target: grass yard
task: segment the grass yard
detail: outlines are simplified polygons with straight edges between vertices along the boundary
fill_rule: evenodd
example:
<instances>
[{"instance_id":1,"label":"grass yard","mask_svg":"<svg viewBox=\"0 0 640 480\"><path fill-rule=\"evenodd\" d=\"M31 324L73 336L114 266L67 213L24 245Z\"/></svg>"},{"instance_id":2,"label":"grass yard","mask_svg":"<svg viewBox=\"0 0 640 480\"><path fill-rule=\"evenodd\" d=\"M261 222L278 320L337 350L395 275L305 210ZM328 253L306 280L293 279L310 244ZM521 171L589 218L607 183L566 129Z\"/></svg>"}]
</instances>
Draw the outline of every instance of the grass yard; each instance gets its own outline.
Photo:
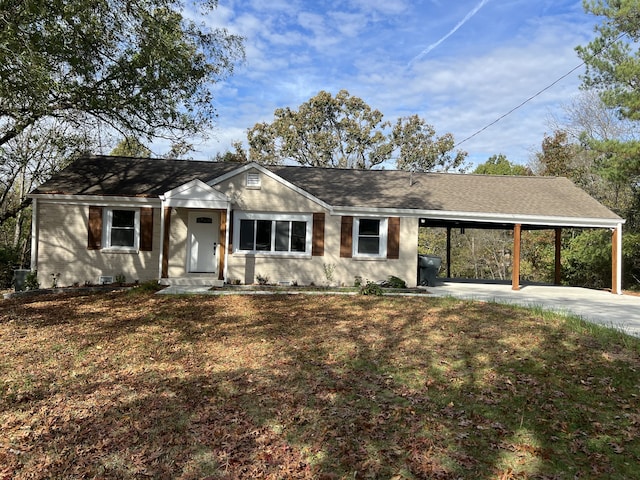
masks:
<instances>
[{"instance_id":1,"label":"grass yard","mask_svg":"<svg viewBox=\"0 0 640 480\"><path fill-rule=\"evenodd\" d=\"M131 479L233 479L237 478L400 479L640 479L640 341L570 319L516 307L423 297L263 296L203 296L173 297L131 292L114 292L81 296L35 297L0 301L0 479L73 479L78 478Z\"/></svg>"}]
</instances>

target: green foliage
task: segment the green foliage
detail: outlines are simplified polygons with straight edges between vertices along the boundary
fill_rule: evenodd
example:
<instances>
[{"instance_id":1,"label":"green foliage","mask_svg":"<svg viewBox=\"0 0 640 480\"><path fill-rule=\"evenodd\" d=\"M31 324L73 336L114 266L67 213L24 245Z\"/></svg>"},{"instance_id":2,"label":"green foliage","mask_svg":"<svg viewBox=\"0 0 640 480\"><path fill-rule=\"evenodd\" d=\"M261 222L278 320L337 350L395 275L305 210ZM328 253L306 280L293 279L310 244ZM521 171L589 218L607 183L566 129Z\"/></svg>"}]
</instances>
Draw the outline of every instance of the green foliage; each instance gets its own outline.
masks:
<instances>
[{"instance_id":1,"label":"green foliage","mask_svg":"<svg viewBox=\"0 0 640 480\"><path fill-rule=\"evenodd\" d=\"M611 287L611 236L609 231L600 229L601 230L586 230L579 233L570 240L567 248L563 253L564 278L570 285L578 285L596 288Z\"/></svg>"},{"instance_id":2,"label":"green foliage","mask_svg":"<svg viewBox=\"0 0 640 480\"><path fill-rule=\"evenodd\" d=\"M385 281L383 286L387 288L395 288L402 289L406 288L406 282L400 278L396 276L389 276L387 280Z\"/></svg>"},{"instance_id":3,"label":"green foliage","mask_svg":"<svg viewBox=\"0 0 640 480\"><path fill-rule=\"evenodd\" d=\"M577 52L587 66L582 85L587 88L594 88L600 91L602 100L610 107L618 110L623 117L640 121L640 90L637 85L637 79L640 74L640 52L637 41L640 36L640 5L637 0L584 0L585 11L604 18L601 23L594 28L598 36L586 46L577 47Z\"/></svg>"},{"instance_id":4,"label":"green foliage","mask_svg":"<svg viewBox=\"0 0 640 480\"><path fill-rule=\"evenodd\" d=\"M379 296L383 295L383 290L381 286L375 282L367 281L366 284L360 286L359 290L359 294L364 295Z\"/></svg>"},{"instance_id":5,"label":"green foliage","mask_svg":"<svg viewBox=\"0 0 640 480\"><path fill-rule=\"evenodd\" d=\"M159 285L158 281L154 280L150 280L142 283L129 290L128 293L131 295L141 295L145 294L154 293L164 288L163 286Z\"/></svg>"},{"instance_id":6,"label":"green foliage","mask_svg":"<svg viewBox=\"0 0 640 480\"><path fill-rule=\"evenodd\" d=\"M34 271L31 271L26 275L25 282L24 286L25 290L36 290L40 288L40 284L37 278L37 271L33 270Z\"/></svg>"},{"instance_id":7,"label":"green foliage","mask_svg":"<svg viewBox=\"0 0 640 480\"><path fill-rule=\"evenodd\" d=\"M342 90L334 97L328 92L322 91L300 106L297 111L289 108L277 109L274 114L274 121L270 124L265 123L257 124L247 133L250 147L250 159L268 164L280 163L286 159L292 160L302 165L339 168L349 168L368 169L389 159L393 150L382 131L389 124L382 121L383 114L377 110L373 110L360 98L351 96L346 90Z\"/></svg>"},{"instance_id":8,"label":"green foliage","mask_svg":"<svg viewBox=\"0 0 640 480\"><path fill-rule=\"evenodd\" d=\"M3 289L11 288L13 282L14 270L19 263L19 253L14 249L10 247L3 248L0 248L0 288L5 288Z\"/></svg>"},{"instance_id":9,"label":"green foliage","mask_svg":"<svg viewBox=\"0 0 640 480\"><path fill-rule=\"evenodd\" d=\"M636 289L640 289L640 233L625 233L622 238L623 248L623 284L624 288Z\"/></svg>"},{"instance_id":10,"label":"green foliage","mask_svg":"<svg viewBox=\"0 0 640 480\"><path fill-rule=\"evenodd\" d=\"M116 284L120 284L121 285L125 283L126 283L126 277L124 274L120 273L120 274L115 275L114 280Z\"/></svg>"},{"instance_id":11,"label":"green foliage","mask_svg":"<svg viewBox=\"0 0 640 480\"><path fill-rule=\"evenodd\" d=\"M572 177L572 172L571 163L576 154L576 146L570 143L567 132L558 130L551 136L545 135L542 144L542 151L537 154L537 160L543 168L539 175L550 176L557 176Z\"/></svg>"},{"instance_id":12,"label":"green foliage","mask_svg":"<svg viewBox=\"0 0 640 480\"><path fill-rule=\"evenodd\" d=\"M188 15L183 13L184 4L177 0L40 0L20 1L6 0L1 10L12 14L3 16L3 26L0 30L0 78L1 121L0 145L23 134L27 127L44 124L54 118L69 125L103 122L128 135L140 138L148 138L160 135L173 138L198 133L212 124L215 113L212 100L211 86L233 70L234 63L243 56L241 39L221 29L210 29L194 18L208 15L218 4L214 0L195 0L191 5L196 9Z\"/></svg>"},{"instance_id":13,"label":"green foliage","mask_svg":"<svg viewBox=\"0 0 640 480\"><path fill-rule=\"evenodd\" d=\"M330 264L324 263L323 266L323 271L328 284L331 284L333 281L333 277L336 266L336 264Z\"/></svg>"},{"instance_id":14,"label":"green foliage","mask_svg":"<svg viewBox=\"0 0 640 480\"><path fill-rule=\"evenodd\" d=\"M417 115L398 119L393 129L391 137L395 146L399 151L397 162L397 169L421 172L436 171L448 171L454 169L464 170L464 163L467 153L460 150L454 152L455 142L453 135L448 133L437 138L434 128Z\"/></svg>"},{"instance_id":15,"label":"green foliage","mask_svg":"<svg viewBox=\"0 0 640 480\"><path fill-rule=\"evenodd\" d=\"M114 156L129 157L149 157L151 154L151 150L142 143L139 139L131 137L126 137L118 143L116 147L109 153Z\"/></svg>"},{"instance_id":16,"label":"green foliage","mask_svg":"<svg viewBox=\"0 0 640 480\"><path fill-rule=\"evenodd\" d=\"M263 164L278 164L288 160L307 166L336 168L371 169L392 158L395 152L398 157L398 168L417 171L444 170L461 166L466 155L463 151L452 154L454 143L451 133L436 138L434 129L416 115L399 119L391 132L386 132L392 125L383 119L383 115L380 111L373 109L360 98L351 96L345 89L334 96L323 90L295 110L284 108L275 110L273 123L258 123L248 131L249 159Z\"/></svg>"},{"instance_id":17,"label":"green foliage","mask_svg":"<svg viewBox=\"0 0 640 480\"><path fill-rule=\"evenodd\" d=\"M522 232L521 241L521 252L520 275L522 280L535 282L552 283L555 278L555 232L551 230L543 230L539 231L526 231Z\"/></svg>"},{"instance_id":18,"label":"green foliage","mask_svg":"<svg viewBox=\"0 0 640 480\"><path fill-rule=\"evenodd\" d=\"M504 154L492 155L485 163L478 165L474 171L475 174L494 175L516 175L523 176L532 175L531 169L521 165L511 163Z\"/></svg>"}]
</instances>

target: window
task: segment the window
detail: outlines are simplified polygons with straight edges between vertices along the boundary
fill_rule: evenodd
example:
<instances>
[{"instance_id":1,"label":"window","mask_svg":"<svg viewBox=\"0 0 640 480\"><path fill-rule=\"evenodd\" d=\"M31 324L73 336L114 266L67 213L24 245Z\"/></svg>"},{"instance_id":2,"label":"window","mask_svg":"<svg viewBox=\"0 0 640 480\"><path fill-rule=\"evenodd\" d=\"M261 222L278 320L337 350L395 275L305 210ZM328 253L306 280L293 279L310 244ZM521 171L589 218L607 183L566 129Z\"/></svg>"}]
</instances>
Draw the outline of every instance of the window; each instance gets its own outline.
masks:
<instances>
[{"instance_id":1,"label":"window","mask_svg":"<svg viewBox=\"0 0 640 480\"><path fill-rule=\"evenodd\" d=\"M262 252L274 254L283 254L290 253L311 255L311 230L312 215L278 215L260 214L238 213L236 217L236 226L237 236L234 240L237 252Z\"/></svg>"},{"instance_id":2,"label":"window","mask_svg":"<svg viewBox=\"0 0 640 480\"><path fill-rule=\"evenodd\" d=\"M116 250L125 250L138 249L140 230L140 221L139 210L107 208L105 211L105 223L106 227L104 231L105 236L104 241L104 247Z\"/></svg>"},{"instance_id":3,"label":"window","mask_svg":"<svg viewBox=\"0 0 640 480\"><path fill-rule=\"evenodd\" d=\"M355 218L354 223L354 236L353 255L357 257L386 257L387 251L387 219L367 218Z\"/></svg>"}]
</instances>

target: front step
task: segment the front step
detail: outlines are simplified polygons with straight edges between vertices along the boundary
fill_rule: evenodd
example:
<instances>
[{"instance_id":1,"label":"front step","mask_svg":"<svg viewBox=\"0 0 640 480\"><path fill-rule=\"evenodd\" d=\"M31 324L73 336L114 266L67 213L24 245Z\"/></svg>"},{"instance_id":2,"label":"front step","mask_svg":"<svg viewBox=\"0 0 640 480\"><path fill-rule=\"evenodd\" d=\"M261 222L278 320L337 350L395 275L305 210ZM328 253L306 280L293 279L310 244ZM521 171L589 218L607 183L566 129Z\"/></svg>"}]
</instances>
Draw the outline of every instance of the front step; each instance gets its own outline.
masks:
<instances>
[{"instance_id":1,"label":"front step","mask_svg":"<svg viewBox=\"0 0 640 480\"><path fill-rule=\"evenodd\" d=\"M201 286L218 287L222 287L224 284L223 280L220 280L216 277L210 276L190 276L186 277L182 277L164 278L160 279L159 284L167 286Z\"/></svg>"}]
</instances>

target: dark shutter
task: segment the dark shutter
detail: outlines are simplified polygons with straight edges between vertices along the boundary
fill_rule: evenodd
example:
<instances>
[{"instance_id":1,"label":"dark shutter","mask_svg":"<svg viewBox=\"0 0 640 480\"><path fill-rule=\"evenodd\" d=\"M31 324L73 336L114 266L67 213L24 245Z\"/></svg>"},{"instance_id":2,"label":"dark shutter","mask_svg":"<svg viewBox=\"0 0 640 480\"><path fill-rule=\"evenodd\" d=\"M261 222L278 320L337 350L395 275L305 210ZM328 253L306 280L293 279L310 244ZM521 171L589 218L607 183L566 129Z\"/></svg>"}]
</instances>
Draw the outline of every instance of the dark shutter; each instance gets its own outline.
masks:
<instances>
[{"instance_id":1,"label":"dark shutter","mask_svg":"<svg viewBox=\"0 0 640 480\"><path fill-rule=\"evenodd\" d=\"M389 217L388 220L387 252L387 259L399 259L400 241L400 217Z\"/></svg>"},{"instance_id":2,"label":"dark shutter","mask_svg":"<svg viewBox=\"0 0 640 480\"><path fill-rule=\"evenodd\" d=\"M312 249L312 256L324 256L324 241L325 219L325 214L322 212L318 213L313 213L313 226Z\"/></svg>"},{"instance_id":3,"label":"dark shutter","mask_svg":"<svg viewBox=\"0 0 640 480\"><path fill-rule=\"evenodd\" d=\"M353 217L349 216L343 216L341 222L341 228L340 251L340 257L345 258L352 258L353 225Z\"/></svg>"},{"instance_id":4,"label":"dark shutter","mask_svg":"<svg viewBox=\"0 0 640 480\"><path fill-rule=\"evenodd\" d=\"M103 208L98 206L89 206L88 233L88 241L87 248L91 250L97 250L102 248L102 226Z\"/></svg>"},{"instance_id":5,"label":"dark shutter","mask_svg":"<svg viewBox=\"0 0 640 480\"><path fill-rule=\"evenodd\" d=\"M140 251L152 251L153 247L153 209L146 207L140 209Z\"/></svg>"}]
</instances>

